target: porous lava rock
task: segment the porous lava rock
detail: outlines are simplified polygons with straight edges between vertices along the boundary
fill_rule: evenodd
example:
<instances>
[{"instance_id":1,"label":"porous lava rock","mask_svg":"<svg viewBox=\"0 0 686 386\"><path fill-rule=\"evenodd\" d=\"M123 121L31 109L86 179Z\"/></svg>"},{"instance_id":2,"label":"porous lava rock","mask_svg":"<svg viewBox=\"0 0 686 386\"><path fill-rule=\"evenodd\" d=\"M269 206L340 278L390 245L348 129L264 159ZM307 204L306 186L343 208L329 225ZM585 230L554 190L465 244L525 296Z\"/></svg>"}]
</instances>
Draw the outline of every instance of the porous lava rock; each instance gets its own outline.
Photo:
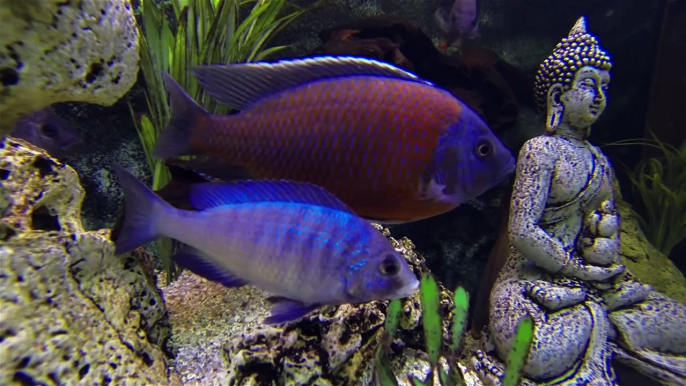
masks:
<instances>
[{"instance_id":1,"label":"porous lava rock","mask_svg":"<svg viewBox=\"0 0 686 386\"><path fill-rule=\"evenodd\" d=\"M381 339L388 301L374 301L363 304L346 304L324 312L314 313L288 324L276 326L259 326L250 328L224 346L228 367L228 374L226 381L228 385L345 385L356 386L370 383L374 352ZM424 378L429 370L420 357L411 353L424 350L419 297L415 295L404 300L397 339L392 343L390 357L393 361L399 379L404 380L406 371ZM398 240L391 238L389 230L376 225L390 240L396 249L403 254L415 273L419 276L428 271L421 257L414 250L414 245L406 238ZM450 338L453 303L451 291L441 286L441 310L444 317L444 337L447 344ZM472 374L466 374L470 380L469 385L475 385Z\"/></svg>"},{"instance_id":2,"label":"porous lava rock","mask_svg":"<svg viewBox=\"0 0 686 386\"><path fill-rule=\"evenodd\" d=\"M121 385L175 385L177 380L168 370L166 357L161 348L170 333L164 303L154 283L149 257L141 252L120 256L114 256L114 246L109 240L109 230L84 232L79 215L83 194L77 175L71 167L61 164L42 150L20 140L6 137L0 147L0 190L3 194L0 240L0 385L76 384Z\"/></svg>"},{"instance_id":3,"label":"porous lava rock","mask_svg":"<svg viewBox=\"0 0 686 386\"><path fill-rule=\"evenodd\" d=\"M137 78L139 53L137 26L129 0L0 0L0 118L0 138L9 132L21 116L57 102L85 102L111 106L131 88Z\"/></svg>"}]
</instances>

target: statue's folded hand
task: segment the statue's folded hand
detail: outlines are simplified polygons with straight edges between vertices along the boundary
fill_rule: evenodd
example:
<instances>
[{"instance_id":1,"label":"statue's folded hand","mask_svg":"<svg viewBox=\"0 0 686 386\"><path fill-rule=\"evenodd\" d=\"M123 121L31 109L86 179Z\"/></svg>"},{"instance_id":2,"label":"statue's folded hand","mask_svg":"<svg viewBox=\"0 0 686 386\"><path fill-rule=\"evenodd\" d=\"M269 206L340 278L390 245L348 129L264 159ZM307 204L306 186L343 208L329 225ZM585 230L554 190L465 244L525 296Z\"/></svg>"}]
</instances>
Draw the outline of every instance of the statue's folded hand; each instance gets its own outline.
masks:
<instances>
[{"instance_id":1,"label":"statue's folded hand","mask_svg":"<svg viewBox=\"0 0 686 386\"><path fill-rule=\"evenodd\" d=\"M624 272L625 266L621 264L612 264L606 267L587 264L582 263L575 259L571 259L566 266L562 269L561 273L564 275L574 277L584 281L604 281Z\"/></svg>"}]
</instances>

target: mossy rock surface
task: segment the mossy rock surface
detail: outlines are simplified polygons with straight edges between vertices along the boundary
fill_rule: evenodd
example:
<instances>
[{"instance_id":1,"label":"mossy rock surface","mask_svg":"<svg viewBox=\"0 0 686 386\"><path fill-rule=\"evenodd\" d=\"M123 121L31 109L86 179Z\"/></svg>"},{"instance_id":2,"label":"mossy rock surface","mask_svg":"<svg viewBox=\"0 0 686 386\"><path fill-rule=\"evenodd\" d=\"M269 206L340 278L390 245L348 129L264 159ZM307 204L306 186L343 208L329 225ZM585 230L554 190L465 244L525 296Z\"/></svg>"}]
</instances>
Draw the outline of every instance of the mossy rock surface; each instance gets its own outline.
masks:
<instances>
[{"instance_id":1,"label":"mossy rock surface","mask_svg":"<svg viewBox=\"0 0 686 386\"><path fill-rule=\"evenodd\" d=\"M686 280L681 272L668 257L655 248L647 239L638 222L635 214L628 203L620 200L618 206L621 218L621 249L622 261L627 267L641 282L651 285L658 291L686 305Z\"/></svg>"}]
</instances>

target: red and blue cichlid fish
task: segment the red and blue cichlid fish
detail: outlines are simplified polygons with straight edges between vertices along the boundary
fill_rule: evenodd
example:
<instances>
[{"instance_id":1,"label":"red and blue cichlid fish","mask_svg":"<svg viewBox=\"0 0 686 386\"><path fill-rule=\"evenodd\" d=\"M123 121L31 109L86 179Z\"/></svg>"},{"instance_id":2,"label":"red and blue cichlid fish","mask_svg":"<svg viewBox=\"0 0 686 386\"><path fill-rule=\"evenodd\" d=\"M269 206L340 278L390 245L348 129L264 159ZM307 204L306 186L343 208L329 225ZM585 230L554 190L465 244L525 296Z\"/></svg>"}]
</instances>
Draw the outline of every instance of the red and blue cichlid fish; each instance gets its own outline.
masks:
<instances>
[{"instance_id":1,"label":"red and blue cichlid fish","mask_svg":"<svg viewBox=\"0 0 686 386\"><path fill-rule=\"evenodd\" d=\"M183 210L172 207L120 166L113 165L125 194L126 212L120 234L115 243L117 254L123 254L161 236L173 238L188 245L173 258L180 265L201 276L229 287L237 287L249 284L270 292L273 305L266 323L281 323L294 320L322 306L400 298L412 295L419 287L419 282L404 257L395 250L387 238L370 224L356 215L337 198L320 187L303 182L258 180L221 183L192 184L189 198L194 210Z\"/></svg>"},{"instance_id":2,"label":"red and blue cichlid fish","mask_svg":"<svg viewBox=\"0 0 686 386\"><path fill-rule=\"evenodd\" d=\"M164 75L165 85L170 94L172 115L169 125L160 136L153 153L157 158L200 154L210 156L254 178L302 181L321 186L338 197L364 219L381 223L401 223L419 220L446 212L478 196L507 178L514 170L514 157L473 110L448 92L410 73L386 63L356 57L320 57L272 63L256 63L198 66L193 72L205 90L218 101L242 111L233 115L211 115L194 102L168 74Z\"/></svg>"}]
</instances>

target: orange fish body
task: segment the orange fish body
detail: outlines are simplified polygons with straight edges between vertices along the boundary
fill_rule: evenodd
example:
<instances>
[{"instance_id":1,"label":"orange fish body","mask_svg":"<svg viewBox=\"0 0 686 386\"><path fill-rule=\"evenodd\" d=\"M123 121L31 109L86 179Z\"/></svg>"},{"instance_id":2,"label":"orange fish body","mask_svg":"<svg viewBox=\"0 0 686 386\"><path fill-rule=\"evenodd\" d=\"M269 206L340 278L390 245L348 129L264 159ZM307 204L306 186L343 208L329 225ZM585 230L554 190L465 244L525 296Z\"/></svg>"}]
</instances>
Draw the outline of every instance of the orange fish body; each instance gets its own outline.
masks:
<instances>
[{"instance_id":1,"label":"orange fish body","mask_svg":"<svg viewBox=\"0 0 686 386\"><path fill-rule=\"evenodd\" d=\"M186 111L192 111L185 118L185 151L162 152L163 155L202 154L242 168L251 176L262 179L283 179L309 182L325 188L351 207L358 215L371 220L389 223L414 221L447 212L474 195L457 191L461 188L449 184L474 184L474 178L468 177L472 161L463 153L473 153L473 137L484 137L493 154L499 152L501 157L488 170L496 169L477 190L481 193L512 170L514 160L473 111L449 93L426 82L387 76L342 76L315 80L268 95L234 115L211 115L184 105ZM172 112L178 104L181 91L169 86L172 97ZM160 148L175 148L162 136ZM182 138L178 130L174 139Z\"/></svg>"}]
</instances>

